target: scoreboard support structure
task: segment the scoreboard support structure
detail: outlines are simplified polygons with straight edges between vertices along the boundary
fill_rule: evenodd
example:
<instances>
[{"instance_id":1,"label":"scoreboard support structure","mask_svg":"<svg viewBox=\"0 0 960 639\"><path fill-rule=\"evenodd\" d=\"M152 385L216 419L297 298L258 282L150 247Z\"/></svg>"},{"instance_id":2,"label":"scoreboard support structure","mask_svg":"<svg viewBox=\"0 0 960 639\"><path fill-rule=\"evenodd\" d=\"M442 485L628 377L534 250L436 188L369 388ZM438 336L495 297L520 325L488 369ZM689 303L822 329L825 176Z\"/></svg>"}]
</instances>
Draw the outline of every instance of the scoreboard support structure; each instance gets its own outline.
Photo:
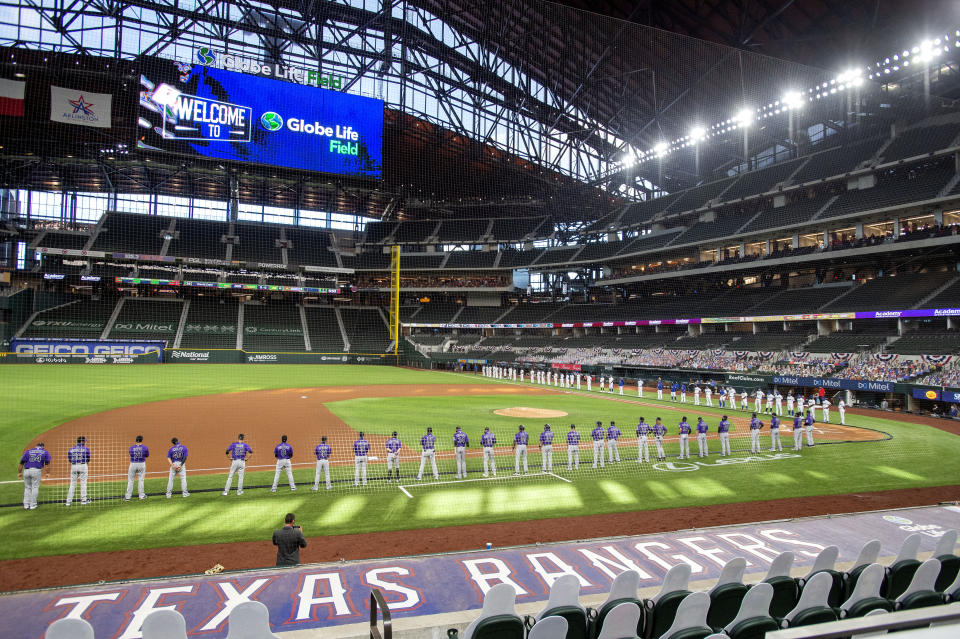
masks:
<instances>
[{"instance_id":1,"label":"scoreboard support structure","mask_svg":"<svg viewBox=\"0 0 960 639\"><path fill-rule=\"evenodd\" d=\"M394 354L396 357L398 353L400 334L400 319L399 315L400 297L400 245L391 245L390 276L390 299L389 322L390 337L393 341L394 349Z\"/></svg>"}]
</instances>

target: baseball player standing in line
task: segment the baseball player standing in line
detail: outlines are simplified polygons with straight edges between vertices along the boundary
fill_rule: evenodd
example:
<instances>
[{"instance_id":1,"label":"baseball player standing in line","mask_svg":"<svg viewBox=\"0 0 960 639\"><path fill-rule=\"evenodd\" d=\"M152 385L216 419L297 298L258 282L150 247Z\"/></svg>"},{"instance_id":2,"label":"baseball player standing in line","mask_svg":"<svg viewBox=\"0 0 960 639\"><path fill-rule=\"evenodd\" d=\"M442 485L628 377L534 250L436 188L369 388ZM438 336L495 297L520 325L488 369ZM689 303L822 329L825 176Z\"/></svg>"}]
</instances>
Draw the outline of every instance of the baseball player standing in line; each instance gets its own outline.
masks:
<instances>
[{"instance_id":1,"label":"baseball player standing in line","mask_svg":"<svg viewBox=\"0 0 960 639\"><path fill-rule=\"evenodd\" d=\"M614 422L610 421L610 426L607 431L607 449L609 460L611 464L615 461L618 463L621 461L618 446L618 439L622 432L616 427Z\"/></svg>"},{"instance_id":2,"label":"baseball player standing in line","mask_svg":"<svg viewBox=\"0 0 960 639\"><path fill-rule=\"evenodd\" d=\"M705 390L705 399L707 407L713 407L712 399L712 395L713 391L711 386L707 386Z\"/></svg>"},{"instance_id":3,"label":"baseball player standing in line","mask_svg":"<svg viewBox=\"0 0 960 639\"><path fill-rule=\"evenodd\" d=\"M570 429L567 435L567 469L568 471L574 468L579 469L579 446L580 436L574 424L570 424Z\"/></svg>"},{"instance_id":4,"label":"baseball player standing in line","mask_svg":"<svg viewBox=\"0 0 960 639\"><path fill-rule=\"evenodd\" d=\"M802 393L799 393L797 399L797 408L796 413L801 415L801 419L804 412L805 403L805 399Z\"/></svg>"},{"instance_id":5,"label":"baseball player standing in line","mask_svg":"<svg viewBox=\"0 0 960 639\"><path fill-rule=\"evenodd\" d=\"M773 413L773 391L769 391L766 396L766 403L765 412L772 415Z\"/></svg>"},{"instance_id":6,"label":"baseball player standing in line","mask_svg":"<svg viewBox=\"0 0 960 639\"><path fill-rule=\"evenodd\" d=\"M707 437L708 426L701 417L698 417L698 422L696 426L697 432L698 457L703 458L708 456L709 452L708 450Z\"/></svg>"},{"instance_id":7,"label":"baseball player standing in line","mask_svg":"<svg viewBox=\"0 0 960 639\"><path fill-rule=\"evenodd\" d=\"M315 474L312 491L318 491L321 471L323 471L325 479L326 490L332 490L330 477L329 462L332 450L327 441L327 437L322 435L321 442L314 448L314 453L317 460L315 468Z\"/></svg>"},{"instance_id":8,"label":"baseball player standing in line","mask_svg":"<svg viewBox=\"0 0 960 639\"><path fill-rule=\"evenodd\" d=\"M541 451L541 464L543 473L548 473L552 472L552 456L554 435L549 424L544 424L544 430L539 437L539 443Z\"/></svg>"},{"instance_id":9,"label":"baseball player standing in line","mask_svg":"<svg viewBox=\"0 0 960 639\"><path fill-rule=\"evenodd\" d=\"M750 424L751 446L750 453L760 453L759 432L762 427L762 422L757 417L757 413L753 412Z\"/></svg>"},{"instance_id":10,"label":"baseball player standing in line","mask_svg":"<svg viewBox=\"0 0 960 639\"><path fill-rule=\"evenodd\" d=\"M592 391L592 376L588 374L588 375L585 376L586 378L587 391L590 392Z\"/></svg>"},{"instance_id":11,"label":"baseball player standing in line","mask_svg":"<svg viewBox=\"0 0 960 639\"><path fill-rule=\"evenodd\" d=\"M776 406L775 409L777 416L783 416L783 397L778 388L775 392L775 402Z\"/></svg>"},{"instance_id":12,"label":"baseball player standing in line","mask_svg":"<svg viewBox=\"0 0 960 639\"><path fill-rule=\"evenodd\" d=\"M657 451L657 460L661 461L665 460L665 454L663 446L663 438L666 432L666 428L662 423L661 418L657 417L654 425L652 429L654 436L655 444Z\"/></svg>"},{"instance_id":13,"label":"baseball player standing in line","mask_svg":"<svg viewBox=\"0 0 960 639\"><path fill-rule=\"evenodd\" d=\"M233 459L232 460L225 486L222 496L228 496L234 476L236 472L238 477L237 491L237 495L242 495L244 479L246 457L253 452L249 445L244 441L244 434L240 433L236 442L231 443L226 450L225 454Z\"/></svg>"},{"instance_id":14,"label":"baseball player standing in line","mask_svg":"<svg viewBox=\"0 0 960 639\"><path fill-rule=\"evenodd\" d=\"M494 434L490 432L489 427L485 427L483 435L481 437L481 446L483 450L483 477L488 477L488 463L494 477L496 475L496 469L494 451L494 447L496 443L496 438Z\"/></svg>"},{"instance_id":15,"label":"baseball player standing in line","mask_svg":"<svg viewBox=\"0 0 960 639\"><path fill-rule=\"evenodd\" d=\"M838 410L839 412L841 425L845 425L845 408L846 408L844 399L840 399L838 406Z\"/></svg>"},{"instance_id":16,"label":"baseball player standing in line","mask_svg":"<svg viewBox=\"0 0 960 639\"><path fill-rule=\"evenodd\" d=\"M657 397L658 401L663 399L663 383L662 379L658 377L657 384L656 382Z\"/></svg>"},{"instance_id":17,"label":"baseball player standing in line","mask_svg":"<svg viewBox=\"0 0 960 639\"><path fill-rule=\"evenodd\" d=\"M167 458L169 465L169 470L168 481L165 495L167 499L171 498L174 479L176 475L180 475L180 481L182 496L184 498L189 497L189 493L187 489L187 484L185 463L188 456L188 451L187 447L179 443L179 439L175 437L170 440L172 445L168 450Z\"/></svg>"},{"instance_id":18,"label":"baseball player standing in line","mask_svg":"<svg viewBox=\"0 0 960 639\"><path fill-rule=\"evenodd\" d=\"M811 408L807 412L804 422L806 432L807 446L811 447L815 445L814 443L813 432L815 420L813 413L815 409Z\"/></svg>"},{"instance_id":19,"label":"baseball player standing in line","mask_svg":"<svg viewBox=\"0 0 960 639\"><path fill-rule=\"evenodd\" d=\"M677 393L679 386L676 382L671 382L670 389L671 401L676 402L677 400Z\"/></svg>"},{"instance_id":20,"label":"baseball player standing in line","mask_svg":"<svg viewBox=\"0 0 960 639\"><path fill-rule=\"evenodd\" d=\"M718 425L718 430L721 446L721 456L728 456L731 454L730 445L729 432L730 424L727 415L723 415L721 420Z\"/></svg>"},{"instance_id":21,"label":"baseball player standing in line","mask_svg":"<svg viewBox=\"0 0 960 639\"><path fill-rule=\"evenodd\" d=\"M358 486L361 480L363 485L367 485L367 469L368 455L370 448L370 443L364 437L364 432L359 432L358 438L354 443L353 448L355 456L355 478L354 487Z\"/></svg>"},{"instance_id":22,"label":"baseball player standing in line","mask_svg":"<svg viewBox=\"0 0 960 639\"><path fill-rule=\"evenodd\" d=\"M287 436L282 434L281 443L276 446L274 452L275 458L277 459L275 471L275 475L270 492L275 494L281 470L285 470L287 475L288 481L291 491L295 491L296 487L292 473L292 461L293 451L292 446L287 443Z\"/></svg>"},{"instance_id":23,"label":"baseball player standing in line","mask_svg":"<svg viewBox=\"0 0 960 639\"><path fill-rule=\"evenodd\" d=\"M793 425L794 446L793 450L799 452L802 448L802 437L803 431L802 416L800 412L796 412L794 416Z\"/></svg>"},{"instance_id":24,"label":"baseball player standing in line","mask_svg":"<svg viewBox=\"0 0 960 639\"><path fill-rule=\"evenodd\" d=\"M76 446L68 450L68 460L70 464L70 482L65 502L66 506L70 506L75 492L78 477L81 485L81 505L88 505L87 492L88 466L91 456L90 449L84 445L86 440L84 436L79 436L76 441Z\"/></svg>"},{"instance_id":25,"label":"baseball player standing in line","mask_svg":"<svg viewBox=\"0 0 960 639\"><path fill-rule=\"evenodd\" d=\"M604 392L604 385L605 379L604 375L599 375L598 380L599 378L599 392L602 393Z\"/></svg>"},{"instance_id":26,"label":"baseball player standing in line","mask_svg":"<svg viewBox=\"0 0 960 639\"><path fill-rule=\"evenodd\" d=\"M638 397L641 398L643 397L643 380L638 378L637 381L637 389Z\"/></svg>"},{"instance_id":27,"label":"baseball player standing in line","mask_svg":"<svg viewBox=\"0 0 960 639\"><path fill-rule=\"evenodd\" d=\"M598 458L600 467L603 468L605 456L604 449L604 440L606 432L602 425L601 421L596 422L596 426L591 433L591 437L593 441L593 468L597 468Z\"/></svg>"},{"instance_id":28,"label":"baseball player standing in line","mask_svg":"<svg viewBox=\"0 0 960 639\"><path fill-rule=\"evenodd\" d=\"M758 388L755 393L755 402L754 413L762 412L763 405L764 393L762 389Z\"/></svg>"},{"instance_id":29,"label":"baseball player standing in line","mask_svg":"<svg viewBox=\"0 0 960 639\"><path fill-rule=\"evenodd\" d=\"M457 426L452 439L455 452L456 470L456 479L467 479L466 460L466 449L469 445L469 439L466 433L463 432L461 427Z\"/></svg>"},{"instance_id":30,"label":"baseball player standing in line","mask_svg":"<svg viewBox=\"0 0 960 639\"><path fill-rule=\"evenodd\" d=\"M527 475L528 471L527 446L529 439L529 434L525 432L525 426L519 425L518 431L515 435L514 439L515 461L515 475L520 475L521 457L522 459L523 473Z\"/></svg>"},{"instance_id":31,"label":"baseball player standing in line","mask_svg":"<svg viewBox=\"0 0 960 639\"><path fill-rule=\"evenodd\" d=\"M688 423L685 416L681 420L679 426L680 454L679 459L689 459L689 435L691 432L691 428Z\"/></svg>"},{"instance_id":32,"label":"baseball player standing in line","mask_svg":"<svg viewBox=\"0 0 960 639\"><path fill-rule=\"evenodd\" d=\"M619 395L623 395L624 384L624 380L621 376L618 383L619 385Z\"/></svg>"},{"instance_id":33,"label":"baseball player standing in line","mask_svg":"<svg viewBox=\"0 0 960 639\"><path fill-rule=\"evenodd\" d=\"M770 422L771 452L782 451L782 445L780 439L780 421L777 415L772 415Z\"/></svg>"},{"instance_id":34,"label":"baseball player standing in line","mask_svg":"<svg viewBox=\"0 0 960 639\"><path fill-rule=\"evenodd\" d=\"M18 466L18 479L22 477L24 484L24 496L23 501L24 509L36 509L42 472L45 477L49 479L49 466L52 460L49 452L45 450L43 442L39 442L35 447L24 451Z\"/></svg>"},{"instance_id":35,"label":"baseball player standing in line","mask_svg":"<svg viewBox=\"0 0 960 639\"><path fill-rule=\"evenodd\" d=\"M128 468L128 480L124 499L129 502L132 497L134 478L138 477L139 500L147 498L144 490L145 468L145 459L150 456L148 447L142 444L143 440L143 435L137 435L135 439L135 444L129 447L129 452L130 462Z\"/></svg>"},{"instance_id":36,"label":"baseball player standing in line","mask_svg":"<svg viewBox=\"0 0 960 639\"><path fill-rule=\"evenodd\" d=\"M718 407L722 409L726 407L726 399L727 395L725 389L721 387L718 391L719 392L718 403ZM707 405L712 406L710 400L710 396L708 393L707 398ZM735 402L731 407L732 410L736 410Z\"/></svg>"},{"instance_id":37,"label":"baseball player standing in line","mask_svg":"<svg viewBox=\"0 0 960 639\"><path fill-rule=\"evenodd\" d=\"M581 381L582 375L578 372L575 377L576 379L576 388L577 390L581 390Z\"/></svg>"},{"instance_id":38,"label":"baseball player standing in line","mask_svg":"<svg viewBox=\"0 0 960 639\"><path fill-rule=\"evenodd\" d=\"M686 403L686 400L687 386L685 382L680 384L680 403Z\"/></svg>"},{"instance_id":39,"label":"baseball player standing in line","mask_svg":"<svg viewBox=\"0 0 960 639\"><path fill-rule=\"evenodd\" d=\"M793 416L794 412L794 408L795 398L791 389L786 397L787 405L787 416Z\"/></svg>"},{"instance_id":40,"label":"baseball player standing in line","mask_svg":"<svg viewBox=\"0 0 960 639\"><path fill-rule=\"evenodd\" d=\"M390 481L395 465L395 478L397 483L400 483L399 454L402 447L402 442L398 439L398 435L397 431L393 431L392 436L385 443L385 447L387 451L387 480Z\"/></svg>"},{"instance_id":41,"label":"baseball player standing in line","mask_svg":"<svg viewBox=\"0 0 960 639\"><path fill-rule=\"evenodd\" d=\"M831 403L828 398L824 397L822 400L821 405L823 417L823 421L826 423L830 423L830 411Z\"/></svg>"},{"instance_id":42,"label":"baseball player standing in line","mask_svg":"<svg viewBox=\"0 0 960 639\"><path fill-rule=\"evenodd\" d=\"M645 423L644 419L641 415L636 429L636 433L638 437L638 463L649 462L649 454L648 437L651 430L649 425Z\"/></svg>"},{"instance_id":43,"label":"baseball player standing in line","mask_svg":"<svg viewBox=\"0 0 960 639\"><path fill-rule=\"evenodd\" d=\"M700 399L701 389L699 384L695 385L693 390L694 396L694 406L700 406Z\"/></svg>"},{"instance_id":44,"label":"baseball player standing in line","mask_svg":"<svg viewBox=\"0 0 960 639\"><path fill-rule=\"evenodd\" d=\"M741 392L741 409L745 412L749 410L749 395L747 390L743 389ZM733 407L736 408L735 397L734 399ZM757 400L759 403L760 399ZM757 391L762 392L763 391Z\"/></svg>"},{"instance_id":45,"label":"baseball player standing in line","mask_svg":"<svg viewBox=\"0 0 960 639\"><path fill-rule=\"evenodd\" d=\"M435 480L439 478L435 456L436 437L432 434L432 427L428 427L426 433L421 439L421 462L417 476L418 481L422 480L423 473L426 460L429 458L431 463L433 475Z\"/></svg>"}]
</instances>

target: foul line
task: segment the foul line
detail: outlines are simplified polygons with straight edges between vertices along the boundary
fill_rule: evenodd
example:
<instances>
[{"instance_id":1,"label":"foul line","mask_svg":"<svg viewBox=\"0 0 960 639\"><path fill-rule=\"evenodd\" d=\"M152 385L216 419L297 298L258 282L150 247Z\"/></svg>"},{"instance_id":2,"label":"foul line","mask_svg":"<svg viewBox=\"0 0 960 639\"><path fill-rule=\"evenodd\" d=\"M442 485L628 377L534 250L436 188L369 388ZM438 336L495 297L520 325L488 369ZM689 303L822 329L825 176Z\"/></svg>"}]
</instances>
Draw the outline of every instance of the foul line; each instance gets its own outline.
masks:
<instances>
[{"instance_id":1,"label":"foul line","mask_svg":"<svg viewBox=\"0 0 960 639\"><path fill-rule=\"evenodd\" d=\"M570 483L574 483L570 480L550 472L533 471L533 472L521 475L505 473L500 476L484 477L468 479L427 482L425 483L419 482L402 486L398 486L402 491L412 498L412 495L404 488L414 488L445 485L456 485L471 482L487 482L508 479L513 479L534 478L540 476L551 476L555 478Z\"/></svg>"},{"instance_id":2,"label":"foul line","mask_svg":"<svg viewBox=\"0 0 960 639\"><path fill-rule=\"evenodd\" d=\"M403 486L398 486L399 490L401 490L407 497L412 499L413 495L406 490Z\"/></svg>"},{"instance_id":3,"label":"foul line","mask_svg":"<svg viewBox=\"0 0 960 639\"><path fill-rule=\"evenodd\" d=\"M550 472L544 473L566 482L569 483L573 483L572 480L557 475L552 472Z\"/></svg>"}]
</instances>

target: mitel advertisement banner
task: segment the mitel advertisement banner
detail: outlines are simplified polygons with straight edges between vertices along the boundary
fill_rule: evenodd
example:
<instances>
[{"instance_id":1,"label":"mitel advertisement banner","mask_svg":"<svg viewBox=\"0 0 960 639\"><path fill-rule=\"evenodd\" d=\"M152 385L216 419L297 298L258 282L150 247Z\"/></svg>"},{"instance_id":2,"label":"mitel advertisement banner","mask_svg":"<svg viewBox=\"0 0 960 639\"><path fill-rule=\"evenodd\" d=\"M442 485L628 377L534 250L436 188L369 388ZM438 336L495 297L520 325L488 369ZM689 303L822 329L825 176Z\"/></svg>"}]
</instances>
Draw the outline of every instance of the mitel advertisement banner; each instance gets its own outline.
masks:
<instances>
[{"instance_id":1,"label":"mitel advertisement banner","mask_svg":"<svg viewBox=\"0 0 960 639\"><path fill-rule=\"evenodd\" d=\"M381 178L384 102L375 99L199 65L154 60L143 62L140 84L138 149L165 151L229 161L248 162L349 176Z\"/></svg>"},{"instance_id":2,"label":"mitel advertisement banner","mask_svg":"<svg viewBox=\"0 0 960 639\"><path fill-rule=\"evenodd\" d=\"M162 341L89 340L50 339L19 338L11 340L11 350L15 353L19 353L35 355L92 356L129 356L162 351L165 345Z\"/></svg>"},{"instance_id":3,"label":"mitel advertisement banner","mask_svg":"<svg viewBox=\"0 0 960 639\"><path fill-rule=\"evenodd\" d=\"M854 380L830 378L822 378L791 376L773 376L772 381L774 385L809 387L820 387L833 390L847 390L877 392L894 392L895 382L860 380Z\"/></svg>"}]
</instances>

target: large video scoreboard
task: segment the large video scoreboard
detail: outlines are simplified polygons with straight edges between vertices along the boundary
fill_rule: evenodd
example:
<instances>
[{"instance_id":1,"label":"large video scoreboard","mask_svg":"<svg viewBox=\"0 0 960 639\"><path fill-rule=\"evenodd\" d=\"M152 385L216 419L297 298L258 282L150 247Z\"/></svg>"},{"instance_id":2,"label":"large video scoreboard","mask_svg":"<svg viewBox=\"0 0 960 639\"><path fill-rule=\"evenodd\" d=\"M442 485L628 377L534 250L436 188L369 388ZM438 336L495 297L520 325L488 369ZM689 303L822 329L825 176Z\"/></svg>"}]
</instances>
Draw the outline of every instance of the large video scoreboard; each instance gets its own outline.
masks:
<instances>
[{"instance_id":1,"label":"large video scoreboard","mask_svg":"<svg viewBox=\"0 0 960 639\"><path fill-rule=\"evenodd\" d=\"M192 65L162 60L144 60L140 78L137 148L148 151L153 150L360 177L380 178L382 169L383 102L379 100L200 65Z\"/></svg>"}]
</instances>

